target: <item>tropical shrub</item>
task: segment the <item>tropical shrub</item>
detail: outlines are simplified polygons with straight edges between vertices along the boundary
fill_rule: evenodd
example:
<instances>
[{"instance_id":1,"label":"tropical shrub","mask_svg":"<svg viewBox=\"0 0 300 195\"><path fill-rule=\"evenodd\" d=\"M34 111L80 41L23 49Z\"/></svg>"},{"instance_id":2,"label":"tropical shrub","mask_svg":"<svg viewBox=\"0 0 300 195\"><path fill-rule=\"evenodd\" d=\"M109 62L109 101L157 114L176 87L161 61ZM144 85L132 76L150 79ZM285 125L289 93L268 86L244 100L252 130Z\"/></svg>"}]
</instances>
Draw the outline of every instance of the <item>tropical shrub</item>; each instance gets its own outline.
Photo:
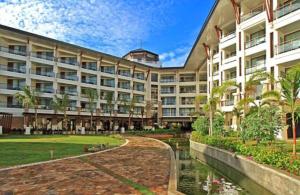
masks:
<instances>
[{"instance_id":1,"label":"tropical shrub","mask_svg":"<svg viewBox=\"0 0 300 195\"><path fill-rule=\"evenodd\" d=\"M213 119L213 135L220 135L224 136L225 135L224 122L225 124L224 117L224 116L220 114L216 114L214 118Z\"/></svg>"},{"instance_id":2,"label":"tropical shrub","mask_svg":"<svg viewBox=\"0 0 300 195\"><path fill-rule=\"evenodd\" d=\"M241 124L241 130L242 128L241 137L244 140L257 140L257 142L264 141L273 141L281 128L281 116L277 107L272 106L265 107L259 108L248 114L244 119Z\"/></svg>"},{"instance_id":3,"label":"tropical shrub","mask_svg":"<svg viewBox=\"0 0 300 195\"><path fill-rule=\"evenodd\" d=\"M207 117L205 116L199 116L195 122L193 122L192 127L195 130L199 132L200 132L201 135L207 135L209 131L209 122Z\"/></svg>"},{"instance_id":4,"label":"tropical shrub","mask_svg":"<svg viewBox=\"0 0 300 195\"><path fill-rule=\"evenodd\" d=\"M276 168L282 169L290 172L291 174L300 175L300 159L295 157L291 155L286 151L279 147L269 146L261 144L259 145L255 145L243 144L242 141L235 137L208 136L201 135L198 131L194 131L191 136L191 140L205 144L215 147L233 152L245 156L249 159L251 159L259 163L264 164L270 165Z\"/></svg>"}]
</instances>

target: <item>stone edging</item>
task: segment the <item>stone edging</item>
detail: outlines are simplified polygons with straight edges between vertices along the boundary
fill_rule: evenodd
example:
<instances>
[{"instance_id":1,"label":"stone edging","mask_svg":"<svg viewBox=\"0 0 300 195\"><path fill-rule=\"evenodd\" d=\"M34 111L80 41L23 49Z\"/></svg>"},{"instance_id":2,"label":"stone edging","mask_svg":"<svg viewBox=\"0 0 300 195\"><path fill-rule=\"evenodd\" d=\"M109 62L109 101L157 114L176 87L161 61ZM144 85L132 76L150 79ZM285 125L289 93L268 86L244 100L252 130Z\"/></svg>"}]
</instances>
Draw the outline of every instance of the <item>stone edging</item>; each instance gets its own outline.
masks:
<instances>
[{"instance_id":1,"label":"stone edging","mask_svg":"<svg viewBox=\"0 0 300 195\"><path fill-rule=\"evenodd\" d=\"M185 194L178 191L177 190L177 177L176 175L177 171L176 171L177 169L175 161L175 157L174 152L170 145L160 140L153 138L145 137L145 138L153 140L161 143L169 150L170 154L170 174L168 188L168 194L171 195L183 195Z\"/></svg>"},{"instance_id":2,"label":"stone edging","mask_svg":"<svg viewBox=\"0 0 300 195\"><path fill-rule=\"evenodd\" d=\"M125 139L125 143L119 146L104 150L92 153L79 155L75 156L68 157L52 160L45 161L32 163L20 165L13 166L5 168L1 168L0 171L5 171L14 169L27 167L32 166L44 164L60 161L69 159L73 159L83 157L90 156L96 154L102 153L114 150L127 145L129 142L129 140L127 139Z\"/></svg>"},{"instance_id":3,"label":"stone edging","mask_svg":"<svg viewBox=\"0 0 300 195\"><path fill-rule=\"evenodd\" d=\"M235 155L228 151L197 142L190 140L190 148L198 152L202 153L211 157L235 169L248 177L270 191L275 194L281 194L292 195L297 194L300 190L300 180L289 176L288 175L269 167L248 159L246 157L239 155Z\"/></svg>"}]
</instances>

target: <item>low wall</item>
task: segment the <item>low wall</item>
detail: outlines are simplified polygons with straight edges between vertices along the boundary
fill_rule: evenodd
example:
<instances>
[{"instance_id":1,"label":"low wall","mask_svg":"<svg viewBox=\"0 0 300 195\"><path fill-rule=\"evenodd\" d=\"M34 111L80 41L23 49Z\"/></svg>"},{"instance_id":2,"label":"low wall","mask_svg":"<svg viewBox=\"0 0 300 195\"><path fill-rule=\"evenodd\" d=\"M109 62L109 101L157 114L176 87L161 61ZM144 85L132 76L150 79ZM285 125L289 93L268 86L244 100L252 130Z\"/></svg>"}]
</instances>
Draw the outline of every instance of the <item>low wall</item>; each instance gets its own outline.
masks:
<instances>
[{"instance_id":1,"label":"low wall","mask_svg":"<svg viewBox=\"0 0 300 195\"><path fill-rule=\"evenodd\" d=\"M241 156L237 156L230 152L193 141L190 140L190 146L191 152L194 157L205 161L205 157L202 156L208 156L213 158L227 165L228 166L233 168L257 183L266 189L275 194L282 195L298 195L300 191L300 180L281 172L263 165L257 163L253 161Z\"/></svg>"}]
</instances>

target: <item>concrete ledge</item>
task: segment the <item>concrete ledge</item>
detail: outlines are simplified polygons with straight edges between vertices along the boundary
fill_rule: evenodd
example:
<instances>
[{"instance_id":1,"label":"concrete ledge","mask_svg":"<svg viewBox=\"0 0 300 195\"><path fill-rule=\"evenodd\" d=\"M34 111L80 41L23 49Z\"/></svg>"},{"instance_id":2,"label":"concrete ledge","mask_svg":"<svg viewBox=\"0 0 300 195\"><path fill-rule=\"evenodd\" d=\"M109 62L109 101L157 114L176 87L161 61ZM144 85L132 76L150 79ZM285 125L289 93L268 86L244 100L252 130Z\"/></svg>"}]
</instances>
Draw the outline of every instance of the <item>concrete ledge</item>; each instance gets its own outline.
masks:
<instances>
[{"instance_id":1,"label":"concrete ledge","mask_svg":"<svg viewBox=\"0 0 300 195\"><path fill-rule=\"evenodd\" d=\"M266 189L275 194L282 195L282 194L287 195L295 195L299 194L300 190L300 180L295 178L276 170L264 165L257 163L242 156L238 155L237 156L230 152L203 144L190 140L190 149L202 154L204 154L217 160L235 169L248 177Z\"/></svg>"},{"instance_id":2,"label":"concrete ledge","mask_svg":"<svg viewBox=\"0 0 300 195\"><path fill-rule=\"evenodd\" d=\"M89 156L93 155L110 151L117 149L126 145L130 142L129 141L128 139L125 139L125 143L119 146L104 150L92 153L85 154L74 156L68 157L52 160L45 161L32 163L27 164L19 165L3 168L0 169L0 171L4 171L14 169L26 167L37 165L49 163L60 161L68 159L80 158L81 157Z\"/></svg>"}]
</instances>

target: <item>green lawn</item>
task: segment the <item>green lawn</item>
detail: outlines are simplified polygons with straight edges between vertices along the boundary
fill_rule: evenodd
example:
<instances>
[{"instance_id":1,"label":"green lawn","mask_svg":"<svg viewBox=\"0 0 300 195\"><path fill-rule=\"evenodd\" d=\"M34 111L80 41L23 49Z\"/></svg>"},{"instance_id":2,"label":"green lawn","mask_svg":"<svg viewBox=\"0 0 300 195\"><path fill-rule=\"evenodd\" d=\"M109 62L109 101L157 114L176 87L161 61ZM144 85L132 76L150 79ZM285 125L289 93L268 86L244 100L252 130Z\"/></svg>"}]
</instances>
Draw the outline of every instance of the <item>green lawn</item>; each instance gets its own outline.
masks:
<instances>
[{"instance_id":1,"label":"green lawn","mask_svg":"<svg viewBox=\"0 0 300 195\"><path fill-rule=\"evenodd\" d=\"M109 144L110 147L121 145L125 142L124 139L116 137L108 136L88 136L66 135L51 135L49 136L0 136L0 167L5 167L10 166L30 163L49 160L51 159L50 150L54 150L54 159L77 155L84 153L84 147L93 145L98 144Z\"/></svg>"}]
</instances>

